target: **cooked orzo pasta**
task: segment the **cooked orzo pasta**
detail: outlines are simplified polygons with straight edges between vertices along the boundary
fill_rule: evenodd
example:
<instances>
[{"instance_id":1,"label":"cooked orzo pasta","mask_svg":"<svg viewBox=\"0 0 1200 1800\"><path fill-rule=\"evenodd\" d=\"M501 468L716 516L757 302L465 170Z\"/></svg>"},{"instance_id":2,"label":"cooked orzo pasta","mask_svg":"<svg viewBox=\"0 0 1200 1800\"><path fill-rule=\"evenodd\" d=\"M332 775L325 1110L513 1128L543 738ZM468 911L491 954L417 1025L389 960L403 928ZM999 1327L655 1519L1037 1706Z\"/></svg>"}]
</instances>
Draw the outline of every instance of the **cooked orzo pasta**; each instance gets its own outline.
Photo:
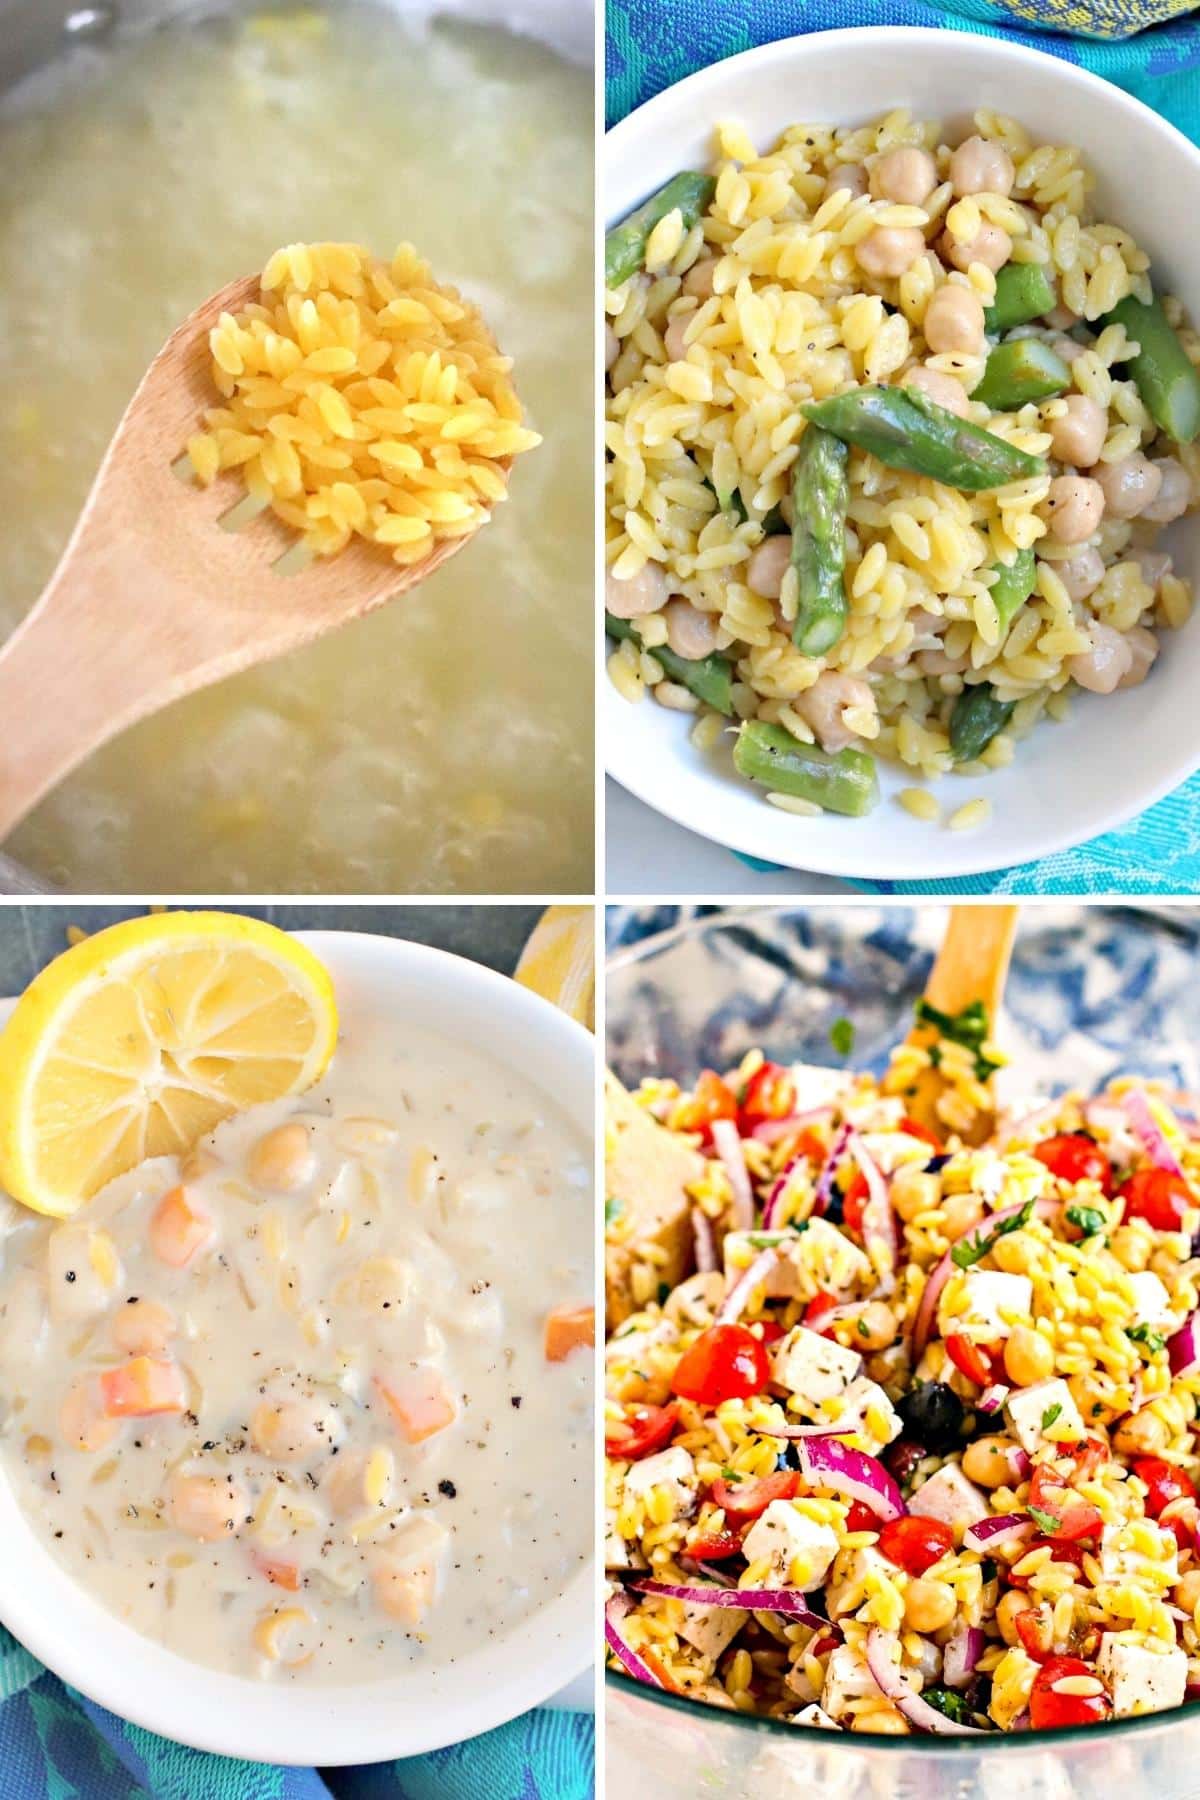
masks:
<instances>
[{"instance_id":1,"label":"cooked orzo pasta","mask_svg":"<svg viewBox=\"0 0 1200 1800\"><path fill-rule=\"evenodd\" d=\"M611 1094L608 1248L606 1634L612 1662L642 1681L722 1707L854 1732L984 1732L1076 1726L1178 1706L1200 1692L1197 1409L1200 1392L1200 1125L1188 1098L1124 1078L1094 1099L1033 1100L993 1119L987 1081L998 1060L977 1007L896 1051L883 1078L767 1062L755 1051L724 1076L706 1070L690 1092L665 1079ZM909 1096L934 1057L943 1079L936 1132L908 1117Z\"/></svg>"},{"instance_id":2,"label":"cooked orzo pasta","mask_svg":"<svg viewBox=\"0 0 1200 1800\"><path fill-rule=\"evenodd\" d=\"M683 172L609 235L606 246L608 672L622 696L694 712L692 744L715 753L733 732L737 770L768 790L855 815L877 802L876 756L931 778L1003 767L1041 715L1061 720L1076 688L1102 694L1143 681L1159 652L1161 632L1186 622L1192 595L1155 536L1194 504L1200 485L1200 342L1177 299L1155 297L1148 260L1125 227L1096 218L1089 202L1094 179L1075 148L1035 144L1015 120L980 111L965 142L947 144L938 125L897 110L869 126L795 125L762 155L736 123L719 126L712 175Z\"/></svg>"}]
</instances>

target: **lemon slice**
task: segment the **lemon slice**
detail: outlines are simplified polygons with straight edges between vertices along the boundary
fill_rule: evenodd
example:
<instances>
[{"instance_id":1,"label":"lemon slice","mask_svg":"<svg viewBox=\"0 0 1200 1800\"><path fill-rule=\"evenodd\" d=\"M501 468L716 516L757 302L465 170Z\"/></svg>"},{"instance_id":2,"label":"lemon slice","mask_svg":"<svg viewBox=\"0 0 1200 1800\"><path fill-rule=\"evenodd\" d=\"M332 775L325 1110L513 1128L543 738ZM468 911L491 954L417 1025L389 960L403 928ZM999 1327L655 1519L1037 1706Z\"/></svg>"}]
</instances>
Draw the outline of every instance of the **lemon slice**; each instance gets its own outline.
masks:
<instances>
[{"instance_id":1,"label":"lemon slice","mask_svg":"<svg viewBox=\"0 0 1200 1800\"><path fill-rule=\"evenodd\" d=\"M0 1035L0 1182L11 1196L42 1213L67 1217L111 1179L151 1156L185 1152L224 1118L251 1105L305 1089L321 1076L336 1046L337 1016L331 976L315 956L283 931L249 917L215 912L177 912L123 921L84 940L57 958L32 982Z\"/></svg>"}]
</instances>

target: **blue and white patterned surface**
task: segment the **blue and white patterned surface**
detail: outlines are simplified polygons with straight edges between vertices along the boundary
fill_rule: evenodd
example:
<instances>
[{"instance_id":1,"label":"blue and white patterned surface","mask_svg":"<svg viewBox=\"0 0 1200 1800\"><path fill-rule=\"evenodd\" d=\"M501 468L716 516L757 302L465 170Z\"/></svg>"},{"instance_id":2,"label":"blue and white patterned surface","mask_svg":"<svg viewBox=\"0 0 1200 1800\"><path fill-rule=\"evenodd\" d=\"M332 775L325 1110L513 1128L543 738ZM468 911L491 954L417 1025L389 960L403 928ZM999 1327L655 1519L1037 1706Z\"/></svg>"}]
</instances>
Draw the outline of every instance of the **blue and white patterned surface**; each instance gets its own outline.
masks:
<instances>
[{"instance_id":1,"label":"blue and white patterned surface","mask_svg":"<svg viewBox=\"0 0 1200 1800\"><path fill-rule=\"evenodd\" d=\"M1078 63L1130 92L1200 144L1200 19L1191 0L954 0L607 0L606 99L610 124L687 75L741 51L807 32L870 25L913 25L1003 35ZM1041 861L982 875L923 882L877 882L857 884L880 893L1138 894L1175 895L1200 891L1200 778L1199 774L1122 828ZM740 858L732 862L726 891L754 892L754 871L775 871L776 865ZM677 891L688 891L685 883L672 880Z\"/></svg>"},{"instance_id":2,"label":"blue and white patterned surface","mask_svg":"<svg viewBox=\"0 0 1200 1800\"><path fill-rule=\"evenodd\" d=\"M728 1068L756 1044L776 1059L882 1069L890 1048L905 1035L943 931L946 913L941 907L790 905L735 908L657 906L608 908L607 1045L610 1064L627 1084L653 1072L689 1080L703 1067ZM1001 1043L1012 1059L1001 1080L1006 1097L1078 1087L1090 1090L1120 1072L1162 1077L1193 1091L1200 1088L1200 908L1079 907L1055 903L1024 909L1006 992ZM852 1021L856 1037L851 1055L840 1058L831 1045L830 1028L841 1017Z\"/></svg>"}]
</instances>

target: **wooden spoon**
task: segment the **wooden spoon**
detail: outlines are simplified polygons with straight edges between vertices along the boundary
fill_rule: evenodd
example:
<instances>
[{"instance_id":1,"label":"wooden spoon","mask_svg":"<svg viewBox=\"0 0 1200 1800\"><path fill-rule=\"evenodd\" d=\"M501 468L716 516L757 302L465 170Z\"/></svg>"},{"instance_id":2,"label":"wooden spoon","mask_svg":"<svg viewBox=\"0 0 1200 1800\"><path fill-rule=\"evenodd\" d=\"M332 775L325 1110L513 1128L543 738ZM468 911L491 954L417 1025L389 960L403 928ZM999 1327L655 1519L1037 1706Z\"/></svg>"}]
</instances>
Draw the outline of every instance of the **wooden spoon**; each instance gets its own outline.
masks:
<instances>
[{"instance_id":1,"label":"wooden spoon","mask_svg":"<svg viewBox=\"0 0 1200 1800\"><path fill-rule=\"evenodd\" d=\"M124 414L56 571L35 606L0 652L0 713L4 747L0 761L0 840L90 752L138 720L201 687L295 649L415 588L470 540L468 536L439 540L425 560L402 568L387 551L356 536L342 552L285 575L270 566L299 542L297 535L266 511L235 530L219 522L246 494L235 470L218 477L208 489L183 484L173 468L207 408L219 402L210 374L209 332L222 312L236 313L260 296L258 275L232 282L198 307L170 337L150 366Z\"/></svg>"},{"instance_id":2,"label":"wooden spoon","mask_svg":"<svg viewBox=\"0 0 1200 1800\"><path fill-rule=\"evenodd\" d=\"M1016 931L1018 910L1016 905L958 905L951 908L948 925L927 981L924 998L931 1006L953 1016L979 1000L987 1011L990 1034L994 1034ZM945 1085L938 1069L922 1069L907 1102L908 1113L918 1122L943 1134L946 1126L939 1118L935 1107ZM918 1023L910 1031L905 1042L928 1048L939 1036L934 1026ZM982 1142L991 1131L993 1115L989 1113L978 1118L965 1138L972 1143Z\"/></svg>"}]
</instances>

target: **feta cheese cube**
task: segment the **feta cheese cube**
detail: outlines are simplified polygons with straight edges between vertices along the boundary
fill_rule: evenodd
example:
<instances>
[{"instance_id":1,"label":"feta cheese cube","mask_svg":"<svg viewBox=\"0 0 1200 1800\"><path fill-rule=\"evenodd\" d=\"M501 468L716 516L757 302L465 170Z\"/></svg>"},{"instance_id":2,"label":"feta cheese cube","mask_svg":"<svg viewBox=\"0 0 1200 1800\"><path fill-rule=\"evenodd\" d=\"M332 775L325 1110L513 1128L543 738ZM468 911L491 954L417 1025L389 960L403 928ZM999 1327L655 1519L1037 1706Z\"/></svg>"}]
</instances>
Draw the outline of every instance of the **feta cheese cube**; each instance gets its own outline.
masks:
<instances>
[{"instance_id":1,"label":"feta cheese cube","mask_svg":"<svg viewBox=\"0 0 1200 1800\"><path fill-rule=\"evenodd\" d=\"M909 1507L911 1513L936 1519L952 1527L959 1538L971 1526L989 1515L990 1507L985 1494L967 1478L957 1464L946 1464L921 1485L910 1498Z\"/></svg>"},{"instance_id":2,"label":"feta cheese cube","mask_svg":"<svg viewBox=\"0 0 1200 1800\"><path fill-rule=\"evenodd\" d=\"M778 1247L780 1256L763 1283L767 1298L811 1298L817 1289L845 1299L858 1287L870 1286L875 1278L871 1263L863 1251L826 1219L809 1220L803 1230L732 1232L725 1235L723 1250L726 1281L730 1286L764 1248Z\"/></svg>"},{"instance_id":3,"label":"feta cheese cube","mask_svg":"<svg viewBox=\"0 0 1200 1800\"><path fill-rule=\"evenodd\" d=\"M623 1327L618 1329L606 1345L605 1362L636 1363L649 1351L657 1347L671 1345L678 1339L679 1333L677 1326L671 1319L663 1318L650 1325L632 1329Z\"/></svg>"},{"instance_id":4,"label":"feta cheese cube","mask_svg":"<svg viewBox=\"0 0 1200 1800\"><path fill-rule=\"evenodd\" d=\"M1103 1575L1115 1580L1133 1579L1143 1586L1156 1585L1164 1592L1178 1581L1178 1544L1171 1529L1148 1519L1135 1519L1123 1523L1106 1525L1101 1532L1099 1560Z\"/></svg>"},{"instance_id":5,"label":"feta cheese cube","mask_svg":"<svg viewBox=\"0 0 1200 1800\"><path fill-rule=\"evenodd\" d=\"M1026 1276L973 1268L964 1273L960 1292L966 1306L943 1319L939 1308L939 1322L942 1333L963 1332L980 1342L991 1343L1010 1334L1015 1323L1030 1317L1032 1309L1032 1281Z\"/></svg>"},{"instance_id":6,"label":"feta cheese cube","mask_svg":"<svg viewBox=\"0 0 1200 1800\"><path fill-rule=\"evenodd\" d=\"M793 1064L790 1070L795 1092L794 1110L799 1111L811 1111L835 1104L853 1085L853 1077L844 1071L817 1065L801 1064Z\"/></svg>"},{"instance_id":7,"label":"feta cheese cube","mask_svg":"<svg viewBox=\"0 0 1200 1800\"><path fill-rule=\"evenodd\" d=\"M674 1516L690 1510L698 1487L698 1481L691 1453L679 1446L673 1446L632 1464L625 1476L625 1494L643 1498L653 1489L663 1488L669 1493Z\"/></svg>"},{"instance_id":8,"label":"feta cheese cube","mask_svg":"<svg viewBox=\"0 0 1200 1800\"><path fill-rule=\"evenodd\" d=\"M1060 1444L1078 1442L1086 1436L1085 1425L1066 1382L1060 1378L1052 1378L1010 1394L1004 1408L1013 1434L1027 1454L1032 1454L1046 1443Z\"/></svg>"},{"instance_id":9,"label":"feta cheese cube","mask_svg":"<svg viewBox=\"0 0 1200 1800\"><path fill-rule=\"evenodd\" d=\"M683 1621L677 1628L677 1633L705 1656L715 1659L726 1649L748 1619L749 1613L742 1609L683 1603Z\"/></svg>"},{"instance_id":10,"label":"feta cheese cube","mask_svg":"<svg viewBox=\"0 0 1200 1800\"><path fill-rule=\"evenodd\" d=\"M868 1696L879 1696L881 1692L872 1675L864 1657L848 1645L836 1647L829 1656L820 1702L822 1709L836 1721L845 1715L849 1702Z\"/></svg>"},{"instance_id":11,"label":"feta cheese cube","mask_svg":"<svg viewBox=\"0 0 1200 1800\"><path fill-rule=\"evenodd\" d=\"M640 1554L635 1552L631 1543L618 1533L615 1522L615 1513L606 1510L604 1544L606 1568L616 1570L627 1570L636 1566L645 1566Z\"/></svg>"},{"instance_id":12,"label":"feta cheese cube","mask_svg":"<svg viewBox=\"0 0 1200 1800\"><path fill-rule=\"evenodd\" d=\"M1104 1633L1097 1659L1097 1672L1108 1688L1112 1698L1114 1714L1120 1718L1172 1709L1183 1704L1187 1678L1187 1659L1185 1651L1177 1646L1153 1648L1124 1640L1118 1633Z\"/></svg>"},{"instance_id":13,"label":"feta cheese cube","mask_svg":"<svg viewBox=\"0 0 1200 1800\"><path fill-rule=\"evenodd\" d=\"M820 1705L814 1702L804 1707L791 1717L793 1723L821 1729L838 1731L841 1729L831 1717L824 1711Z\"/></svg>"},{"instance_id":14,"label":"feta cheese cube","mask_svg":"<svg viewBox=\"0 0 1200 1800\"><path fill-rule=\"evenodd\" d=\"M813 1403L841 1396L860 1372L863 1363L860 1355L802 1326L796 1326L779 1341L772 1354L772 1371L775 1382L803 1400Z\"/></svg>"},{"instance_id":15,"label":"feta cheese cube","mask_svg":"<svg viewBox=\"0 0 1200 1800\"><path fill-rule=\"evenodd\" d=\"M1134 1294L1135 1311L1131 1323L1135 1326L1144 1325L1153 1329L1172 1324L1172 1312L1169 1294L1161 1279L1154 1273L1148 1271L1129 1275L1127 1279Z\"/></svg>"},{"instance_id":16,"label":"feta cheese cube","mask_svg":"<svg viewBox=\"0 0 1200 1800\"><path fill-rule=\"evenodd\" d=\"M882 1448L901 1434L902 1423L883 1388L865 1376L858 1376L850 1382L839 1398L831 1401L829 1407L822 1409L824 1417L829 1417L839 1433L853 1429L869 1441L874 1449Z\"/></svg>"},{"instance_id":17,"label":"feta cheese cube","mask_svg":"<svg viewBox=\"0 0 1200 1800\"><path fill-rule=\"evenodd\" d=\"M806 1593L820 1587L839 1548L837 1534L828 1526L814 1521L798 1511L789 1500L777 1500L770 1503L743 1539L743 1553L749 1565L768 1558L769 1566L763 1578L763 1585L771 1588L794 1587Z\"/></svg>"}]
</instances>

